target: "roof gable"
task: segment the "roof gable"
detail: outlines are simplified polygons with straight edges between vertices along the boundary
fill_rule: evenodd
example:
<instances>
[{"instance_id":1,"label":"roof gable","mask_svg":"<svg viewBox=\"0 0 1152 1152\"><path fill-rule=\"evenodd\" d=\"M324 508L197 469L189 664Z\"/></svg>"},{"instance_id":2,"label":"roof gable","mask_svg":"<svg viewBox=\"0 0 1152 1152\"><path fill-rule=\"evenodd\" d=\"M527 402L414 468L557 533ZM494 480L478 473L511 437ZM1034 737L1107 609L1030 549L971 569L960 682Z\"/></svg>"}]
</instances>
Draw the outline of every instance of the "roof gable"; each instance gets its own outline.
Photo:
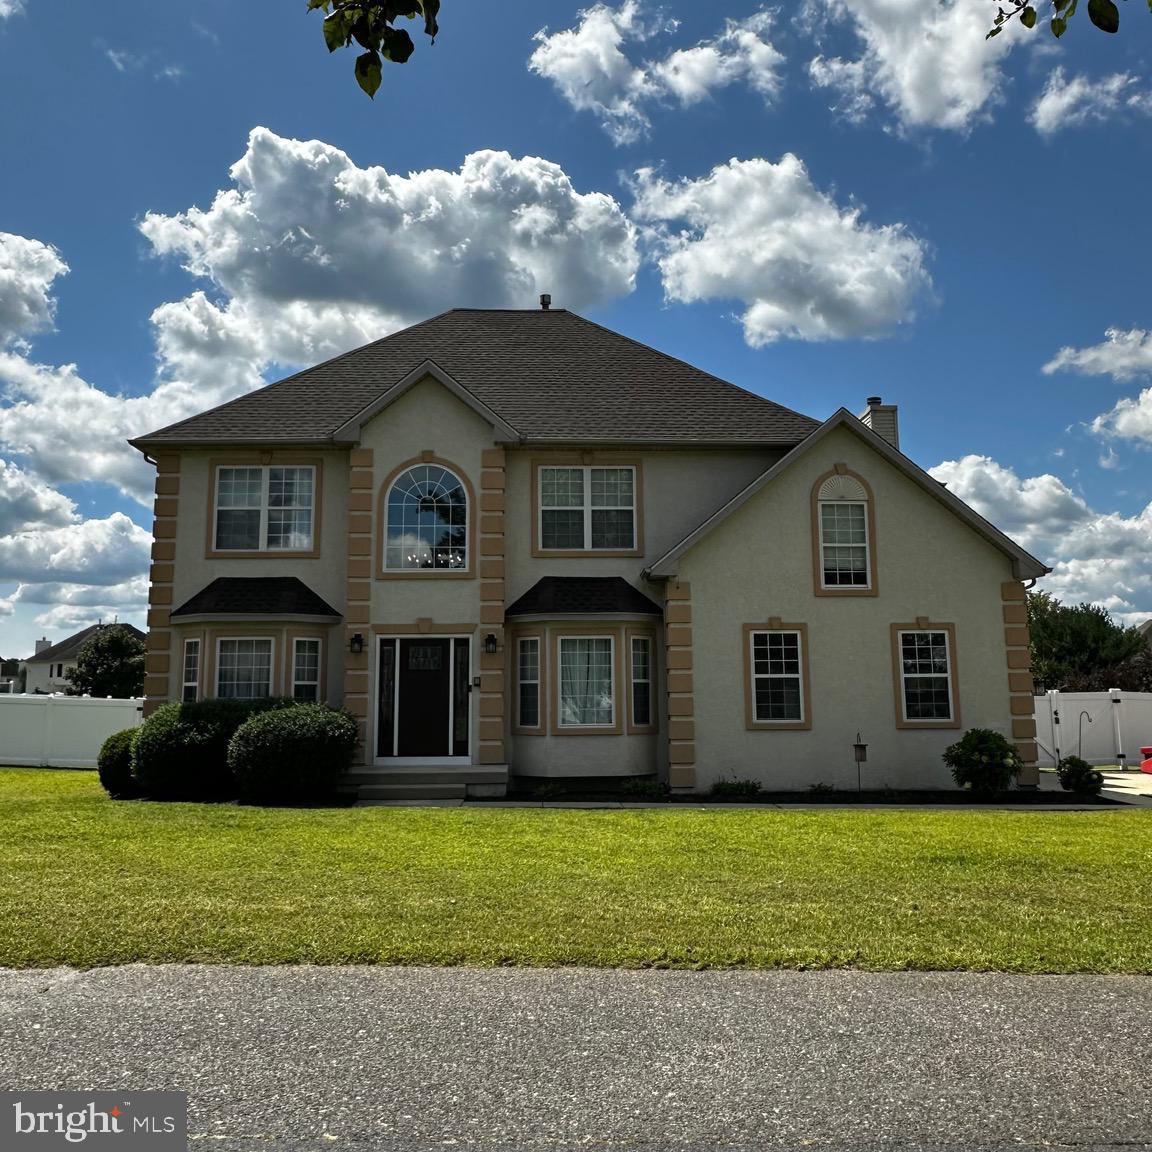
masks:
<instances>
[{"instance_id":1,"label":"roof gable","mask_svg":"<svg viewBox=\"0 0 1152 1152\"><path fill-rule=\"evenodd\" d=\"M1052 570L1022 548L897 449L870 429L845 408L840 408L814 433L756 479L659 559L647 570L646 575L659 578L675 575L679 559L745 503L824 441L833 430L842 428L854 434L888 462L1012 560L1014 574L1021 579L1037 578Z\"/></svg>"},{"instance_id":2,"label":"roof gable","mask_svg":"<svg viewBox=\"0 0 1152 1152\"><path fill-rule=\"evenodd\" d=\"M528 442L570 442L794 445L817 428L820 423L563 309L505 311L457 309L437 316L183 421L131 441L141 451L184 444L256 444L338 442L375 406L386 407L391 391L408 388L431 361L445 386L453 387L511 439Z\"/></svg>"},{"instance_id":3,"label":"roof gable","mask_svg":"<svg viewBox=\"0 0 1152 1152\"><path fill-rule=\"evenodd\" d=\"M100 629L108 627L118 627L126 630L140 640L145 640L145 634L131 624L117 622L113 624L105 624L99 623L82 630L42 651L27 658L23 663L66 661L77 654L84 643Z\"/></svg>"}]
</instances>

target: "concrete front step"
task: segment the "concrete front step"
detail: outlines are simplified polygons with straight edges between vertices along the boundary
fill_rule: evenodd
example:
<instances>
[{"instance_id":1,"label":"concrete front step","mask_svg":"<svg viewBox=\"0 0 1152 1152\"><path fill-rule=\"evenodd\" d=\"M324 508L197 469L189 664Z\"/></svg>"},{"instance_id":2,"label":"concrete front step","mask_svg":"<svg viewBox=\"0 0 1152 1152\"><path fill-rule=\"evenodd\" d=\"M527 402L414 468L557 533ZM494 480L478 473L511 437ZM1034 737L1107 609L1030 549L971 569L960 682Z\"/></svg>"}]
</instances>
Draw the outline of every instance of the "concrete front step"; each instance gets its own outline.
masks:
<instances>
[{"instance_id":1,"label":"concrete front step","mask_svg":"<svg viewBox=\"0 0 1152 1152\"><path fill-rule=\"evenodd\" d=\"M417 784L365 784L360 787L358 798L360 802L370 801L431 800L463 800L467 794L467 785L463 783L454 784L421 783Z\"/></svg>"},{"instance_id":2,"label":"concrete front step","mask_svg":"<svg viewBox=\"0 0 1152 1152\"><path fill-rule=\"evenodd\" d=\"M347 783L363 787L376 785L443 784L508 784L508 773L507 768L491 769L466 766L460 767L396 769L360 768L348 772L345 778Z\"/></svg>"}]
</instances>

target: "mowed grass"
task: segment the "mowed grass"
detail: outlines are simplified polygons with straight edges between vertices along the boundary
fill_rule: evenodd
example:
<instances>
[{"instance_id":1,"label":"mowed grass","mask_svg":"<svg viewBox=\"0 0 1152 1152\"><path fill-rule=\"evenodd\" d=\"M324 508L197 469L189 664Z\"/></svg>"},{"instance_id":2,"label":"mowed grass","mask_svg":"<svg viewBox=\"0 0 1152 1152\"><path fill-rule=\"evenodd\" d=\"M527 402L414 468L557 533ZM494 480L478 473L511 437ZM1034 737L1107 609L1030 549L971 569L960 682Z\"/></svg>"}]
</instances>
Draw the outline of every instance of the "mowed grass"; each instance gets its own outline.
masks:
<instances>
[{"instance_id":1,"label":"mowed grass","mask_svg":"<svg viewBox=\"0 0 1152 1152\"><path fill-rule=\"evenodd\" d=\"M831 967L1004 970L1034 972L1152 972L1152 917L1148 910L1152 810L1122 809L1090 812L932 811L599 810L382 808L301 810L109 801L92 773L4 769L0 771L0 966L101 965L131 962L348 963L662 967Z\"/></svg>"}]
</instances>

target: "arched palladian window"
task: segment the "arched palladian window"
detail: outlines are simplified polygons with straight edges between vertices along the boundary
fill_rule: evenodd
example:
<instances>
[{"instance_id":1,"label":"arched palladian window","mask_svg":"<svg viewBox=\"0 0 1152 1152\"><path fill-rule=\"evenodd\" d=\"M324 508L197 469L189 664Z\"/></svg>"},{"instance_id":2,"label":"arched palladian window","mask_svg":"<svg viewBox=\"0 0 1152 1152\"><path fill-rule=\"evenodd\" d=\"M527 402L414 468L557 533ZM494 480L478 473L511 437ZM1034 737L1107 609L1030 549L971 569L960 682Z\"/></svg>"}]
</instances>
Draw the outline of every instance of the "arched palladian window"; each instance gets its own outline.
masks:
<instances>
[{"instance_id":1,"label":"arched palladian window","mask_svg":"<svg viewBox=\"0 0 1152 1152\"><path fill-rule=\"evenodd\" d=\"M389 570L412 569L466 569L468 565L468 495L463 481L449 469L438 464L419 464L408 469L399 475L388 490L386 508L386 532L384 567Z\"/></svg>"},{"instance_id":2,"label":"arched palladian window","mask_svg":"<svg viewBox=\"0 0 1152 1152\"><path fill-rule=\"evenodd\" d=\"M875 590L874 518L870 490L863 479L843 469L842 464L835 472L817 482L814 498L816 516L815 539L816 582L818 591L828 594L873 594Z\"/></svg>"}]
</instances>

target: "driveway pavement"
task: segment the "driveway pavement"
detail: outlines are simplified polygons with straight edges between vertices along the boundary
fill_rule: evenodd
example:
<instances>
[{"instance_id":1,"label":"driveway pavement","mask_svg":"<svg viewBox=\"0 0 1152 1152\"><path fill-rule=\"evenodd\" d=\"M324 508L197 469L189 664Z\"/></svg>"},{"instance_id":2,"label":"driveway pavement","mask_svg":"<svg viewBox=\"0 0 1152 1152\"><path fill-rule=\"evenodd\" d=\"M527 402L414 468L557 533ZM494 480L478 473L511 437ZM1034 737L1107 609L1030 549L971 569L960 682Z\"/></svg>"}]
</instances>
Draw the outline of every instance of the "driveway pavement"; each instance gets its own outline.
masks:
<instances>
[{"instance_id":1,"label":"driveway pavement","mask_svg":"<svg viewBox=\"0 0 1152 1152\"><path fill-rule=\"evenodd\" d=\"M1078 1151L1152 1149L1152 979L1140 977L1029 977L1005 975L832 972L706 972L135 966L91 971L0 972L0 1089L172 1088L190 1092L191 1148L238 1150L598 1149L684 1152L795 1149L988 1150L1075 1147Z\"/></svg>"}]
</instances>

